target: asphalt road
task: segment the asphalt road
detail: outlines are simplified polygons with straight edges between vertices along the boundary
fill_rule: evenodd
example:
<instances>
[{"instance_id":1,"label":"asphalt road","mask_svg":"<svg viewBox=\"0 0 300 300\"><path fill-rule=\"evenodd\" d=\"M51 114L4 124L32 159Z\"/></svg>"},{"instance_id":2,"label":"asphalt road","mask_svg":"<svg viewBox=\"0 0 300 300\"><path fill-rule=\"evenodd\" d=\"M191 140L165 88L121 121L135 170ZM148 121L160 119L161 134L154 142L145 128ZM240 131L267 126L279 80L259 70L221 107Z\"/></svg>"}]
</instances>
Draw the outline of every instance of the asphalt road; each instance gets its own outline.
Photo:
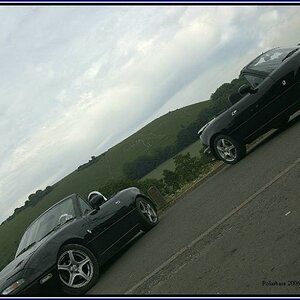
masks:
<instances>
[{"instance_id":1,"label":"asphalt road","mask_svg":"<svg viewBox=\"0 0 300 300\"><path fill-rule=\"evenodd\" d=\"M121 253L102 268L98 283L89 291L90 295L128 294L151 295L165 294L172 295L215 295L292 294L300 294L300 137L300 114L290 121L289 128L281 132L275 131L254 147L243 160L233 166L227 166L179 201L163 215L159 224L146 235L142 235L124 249Z\"/></svg>"}]
</instances>

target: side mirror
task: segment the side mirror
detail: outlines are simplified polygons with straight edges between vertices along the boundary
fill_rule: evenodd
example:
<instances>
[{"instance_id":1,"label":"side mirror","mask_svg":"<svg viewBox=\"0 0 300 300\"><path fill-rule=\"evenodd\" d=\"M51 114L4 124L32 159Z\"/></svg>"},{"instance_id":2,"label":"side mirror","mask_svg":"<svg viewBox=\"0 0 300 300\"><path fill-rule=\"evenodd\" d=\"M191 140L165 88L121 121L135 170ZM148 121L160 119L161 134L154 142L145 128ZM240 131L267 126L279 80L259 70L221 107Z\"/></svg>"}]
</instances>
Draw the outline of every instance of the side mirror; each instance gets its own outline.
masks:
<instances>
[{"instance_id":1,"label":"side mirror","mask_svg":"<svg viewBox=\"0 0 300 300\"><path fill-rule=\"evenodd\" d=\"M256 93L257 89L254 89L246 84L243 84L239 89L238 91L240 95L244 96L245 95L248 93L252 94Z\"/></svg>"},{"instance_id":2,"label":"side mirror","mask_svg":"<svg viewBox=\"0 0 300 300\"><path fill-rule=\"evenodd\" d=\"M105 201L104 197L101 195L95 195L90 201L90 203L93 208L93 209L98 210L100 209L100 207Z\"/></svg>"}]
</instances>

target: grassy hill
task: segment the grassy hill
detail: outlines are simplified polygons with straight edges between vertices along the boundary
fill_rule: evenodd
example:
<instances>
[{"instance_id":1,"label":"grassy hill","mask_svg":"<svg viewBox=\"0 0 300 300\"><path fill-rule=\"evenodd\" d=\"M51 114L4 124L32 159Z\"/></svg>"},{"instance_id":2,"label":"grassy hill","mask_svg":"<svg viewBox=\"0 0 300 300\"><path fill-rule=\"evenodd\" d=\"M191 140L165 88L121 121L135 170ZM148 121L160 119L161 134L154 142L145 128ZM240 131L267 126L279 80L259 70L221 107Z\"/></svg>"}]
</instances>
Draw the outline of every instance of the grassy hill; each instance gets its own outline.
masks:
<instances>
[{"instance_id":1,"label":"grassy hill","mask_svg":"<svg viewBox=\"0 0 300 300\"><path fill-rule=\"evenodd\" d=\"M0 247L0 270L12 259L21 236L28 225L42 212L57 201L70 194L75 192L85 197L91 190L98 189L98 187L109 179L120 179L125 177L123 170L123 164L133 160L139 156L145 154L152 154L158 148L162 148L175 143L179 131L190 124L195 121L200 111L209 106L209 101L205 101L178 109L156 119L123 141L113 147L106 152L95 158L84 166L68 175L53 186L55 188L33 207L28 207L17 214L10 220L0 226L0 238L1 242Z\"/></svg>"},{"instance_id":2,"label":"grassy hill","mask_svg":"<svg viewBox=\"0 0 300 300\"><path fill-rule=\"evenodd\" d=\"M54 190L45 197L49 198L56 197L61 197L73 192L77 192L83 196L87 196L88 192L99 187L103 183L110 179L117 179L124 178L123 167L124 163L133 160L139 156L145 154L151 154L158 148L174 144L178 133L183 126L187 126L196 119L200 111L207 106L209 101L197 103L171 112L153 121L123 141L113 147L99 157L97 157L95 162L87 167L79 171L76 170L58 182Z\"/></svg>"}]
</instances>

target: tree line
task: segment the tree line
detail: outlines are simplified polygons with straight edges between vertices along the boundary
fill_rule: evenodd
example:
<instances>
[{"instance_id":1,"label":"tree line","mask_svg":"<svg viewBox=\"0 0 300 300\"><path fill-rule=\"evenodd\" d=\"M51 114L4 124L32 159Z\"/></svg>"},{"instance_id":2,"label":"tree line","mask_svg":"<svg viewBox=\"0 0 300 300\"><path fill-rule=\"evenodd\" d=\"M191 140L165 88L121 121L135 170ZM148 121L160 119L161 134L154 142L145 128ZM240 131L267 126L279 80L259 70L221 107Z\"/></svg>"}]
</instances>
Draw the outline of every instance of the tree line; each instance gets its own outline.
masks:
<instances>
[{"instance_id":1,"label":"tree line","mask_svg":"<svg viewBox=\"0 0 300 300\"><path fill-rule=\"evenodd\" d=\"M6 219L6 220L1 223L1 225L10 220L17 214L21 212L23 210L28 207L32 207L34 206L43 198L55 188L52 186L48 186L44 189L46 190L37 190L36 192L29 195L27 200L25 201L24 205L15 209L13 214Z\"/></svg>"}]
</instances>

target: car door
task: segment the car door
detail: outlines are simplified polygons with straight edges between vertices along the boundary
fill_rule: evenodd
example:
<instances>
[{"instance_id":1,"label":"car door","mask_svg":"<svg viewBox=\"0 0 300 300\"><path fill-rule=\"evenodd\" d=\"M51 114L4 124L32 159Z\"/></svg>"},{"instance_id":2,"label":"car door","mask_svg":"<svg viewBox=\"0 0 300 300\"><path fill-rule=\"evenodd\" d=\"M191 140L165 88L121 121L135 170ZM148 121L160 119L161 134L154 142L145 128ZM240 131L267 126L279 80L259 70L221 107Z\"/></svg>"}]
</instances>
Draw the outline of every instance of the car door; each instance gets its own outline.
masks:
<instances>
[{"instance_id":1,"label":"car door","mask_svg":"<svg viewBox=\"0 0 300 300\"><path fill-rule=\"evenodd\" d=\"M245 137L246 140L251 140L272 127L272 121L284 114L288 112L289 108L294 105L299 101L299 82L297 82L296 77L299 72L299 61L291 60L282 65L268 76L261 85L258 85L255 97L257 98L256 103L253 109L254 114L253 115L252 120L249 124L249 129L254 125L254 130L245 131L248 133Z\"/></svg>"},{"instance_id":2,"label":"car door","mask_svg":"<svg viewBox=\"0 0 300 300\"><path fill-rule=\"evenodd\" d=\"M265 123L265 119L260 113L261 108L264 102L267 102L269 97L268 92L273 83L272 79L268 78L261 78L261 82L256 88L256 92L252 94L248 94L244 96L241 100L230 108L228 113L231 120L229 123L229 127L227 130L231 136L240 141L246 141L258 128L262 128Z\"/></svg>"},{"instance_id":3,"label":"car door","mask_svg":"<svg viewBox=\"0 0 300 300\"><path fill-rule=\"evenodd\" d=\"M252 86L253 88L257 88L257 92L256 94L248 96L255 100L255 105L251 109L252 115L243 126L237 128L236 133L237 134L243 135L243 139L248 142L254 139L265 131L272 127L272 121L281 116L289 116L289 111L293 112L292 106L299 104L299 94L300 86L299 82L300 72L299 68L300 64L300 53L295 49L289 53L290 49L285 49L286 53L279 49L275 49L270 59L262 62L259 67L260 71L252 69L258 68L259 62L258 60L250 64L250 66L243 74ZM259 77L263 78L262 74L266 74L266 79L264 79L262 83L256 85L256 82ZM240 113L240 118L247 117Z\"/></svg>"},{"instance_id":4,"label":"car door","mask_svg":"<svg viewBox=\"0 0 300 300\"><path fill-rule=\"evenodd\" d=\"M300 87L299 81L296 80L300 73L299 68L299 61L295 58L285 63L269 75L263 79L263 73L253 72L248 72L243 74L256 91L256 93L247 95L238 103L238 107L233 106L231 110L232 116L232 130L231 135L241 141L250 142L265 131L272 127L272 121L277 117L284 114L290 107L296 104L299 100L298 96Z\"/></svg>"},{"instance_id":5,"label":"car door","mask_svg":"<svg viewBox=\"0 0 300 300\"><path fill-rule=\"evenodd\" d=\"M121 201L115 198L111 198L99 207L101 208L97 211L94 211L86 216L86 229L89 234L89 241L93 249L95 249L97 253L102 254L110 249L112 245L122 238L126 233L130 230L131 224L127 219L131 217L128 212L128 207Z\"/></svg>"},{"instance_id":6,"label":"car door","mask_svg":"<svg viewBox=\"0 0 300 300\"><path fill-rule=\"evenodd\" d=\"M274 70L270 75L274 82L272 88L269 92L272 100L270 103L266 103L265 111L265 115L269 118L273 118L282 113L297 102L299 101L299 85L300 77L299 79L300 71L300 53L286 60L275 72Z\"/></svg>"}]
</instances>

